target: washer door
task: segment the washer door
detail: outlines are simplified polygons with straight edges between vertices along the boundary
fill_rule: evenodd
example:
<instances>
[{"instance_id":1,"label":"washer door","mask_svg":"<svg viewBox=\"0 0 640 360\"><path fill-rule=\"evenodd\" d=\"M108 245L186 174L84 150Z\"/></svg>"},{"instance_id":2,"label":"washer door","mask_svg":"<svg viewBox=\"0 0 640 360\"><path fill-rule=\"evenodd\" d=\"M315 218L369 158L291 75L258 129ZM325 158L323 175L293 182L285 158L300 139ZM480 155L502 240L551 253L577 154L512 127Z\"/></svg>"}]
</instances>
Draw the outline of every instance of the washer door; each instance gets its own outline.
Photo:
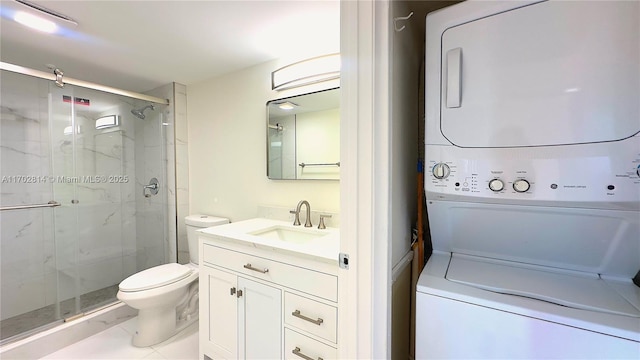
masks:
<instances>
[{"instance_id":1,"label":"washer door","mask_svg":"<svg viewBox=\"0 0 640 360\"><path fill-rule=\"evenodd\" d=\"M441 132L450 142L461 147L516 147L558 145L614 141L630 137L640 132L640 1L600 1L594 2L550 1L538 3L480 19L447 29L442 36Z\"/></svg>"}]
</instances>

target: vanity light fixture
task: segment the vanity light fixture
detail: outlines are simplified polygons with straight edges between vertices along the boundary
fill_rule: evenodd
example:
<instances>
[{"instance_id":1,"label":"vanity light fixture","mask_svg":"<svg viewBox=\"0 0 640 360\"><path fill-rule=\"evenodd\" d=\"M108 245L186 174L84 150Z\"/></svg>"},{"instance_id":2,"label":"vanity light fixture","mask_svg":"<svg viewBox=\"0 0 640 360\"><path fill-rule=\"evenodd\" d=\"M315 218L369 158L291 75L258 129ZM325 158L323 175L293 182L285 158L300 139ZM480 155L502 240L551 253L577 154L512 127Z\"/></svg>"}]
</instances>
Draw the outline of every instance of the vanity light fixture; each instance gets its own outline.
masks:
<instances>
[{"instance_id":1,"label":"vanity light fixture","mask_svg":"<svg viewBox=\"0 0 640 360\"><path fill-rule=\"evenodd\" d=\"M119 124L119 116L115 115L111 115L107 116L104 116L96 120L95 124L95 128L98 129L103 129L112 127L120 125Z\"/></svg>"},{"instance_id":2,"label":"vanity light fixture","mask_svg":"<svg viewBox=\"0 0 640 360\"><path fill-rule=\"evenodd\" d=\"M316 57L293 63L278 69L271 73L272 86L272 90L283 90L308 85L340 78L340 53L335 53Z\"/></svg>"},{"instance_id":3,"label":"vanity light fixture","mask_svg":"<svg viewBox=\"0 0 640 360\"><path fill-rule=\"evenodd\" d=\"M278 104L278 108L279 108L283 110L293 110L294 108L300 106L298 105L288 101Z\"/></svg>"}]
</instances>

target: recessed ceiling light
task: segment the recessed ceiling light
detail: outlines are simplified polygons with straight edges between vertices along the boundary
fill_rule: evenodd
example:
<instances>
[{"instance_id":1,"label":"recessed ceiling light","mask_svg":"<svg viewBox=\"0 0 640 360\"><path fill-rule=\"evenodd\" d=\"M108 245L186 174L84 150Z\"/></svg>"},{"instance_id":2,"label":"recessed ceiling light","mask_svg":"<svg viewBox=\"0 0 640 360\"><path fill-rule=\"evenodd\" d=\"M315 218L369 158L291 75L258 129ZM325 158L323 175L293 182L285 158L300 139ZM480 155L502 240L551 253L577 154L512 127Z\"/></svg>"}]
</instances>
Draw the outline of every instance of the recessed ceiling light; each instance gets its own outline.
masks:
<instances>
[{"instance_id":1,"label":"recessed ceiling light","mask_svg":"<svg viewBox=\"0 0 640 360\"><path fill-rule=\"evenodd\" d=\"M15 21L21 24L34 29L40 31L48 33L55 33L57 29L57 25L53 22L37 16L27 13L21 11L15 12L14 19Z\"/></svg>"},{"instance_id":2,"label":"recessed ceiling light","mask_svg":"<svg viewBox=\"0 0 640 360\"><path fill-rule=\"evenodd\" d=\"M290 110L294 109L297 105L293 103L286 101L288 102L285 102L278 104L278 107L283 110Z\"/></svg>"},{"instance_id":3,"label":"recessed ceiling light","mask_svg":"<svg viewBox=\"0 0 640 360\"><path fill-rule=\"evenodd\" d=\"M52 17L52 21L63 21L69 25L77 26L78 24L74 19L68 16L30 1L24 0L13 0L18 3L30 10L27 11L36 11L42 15Z\"/></svg>"}]
</instances>

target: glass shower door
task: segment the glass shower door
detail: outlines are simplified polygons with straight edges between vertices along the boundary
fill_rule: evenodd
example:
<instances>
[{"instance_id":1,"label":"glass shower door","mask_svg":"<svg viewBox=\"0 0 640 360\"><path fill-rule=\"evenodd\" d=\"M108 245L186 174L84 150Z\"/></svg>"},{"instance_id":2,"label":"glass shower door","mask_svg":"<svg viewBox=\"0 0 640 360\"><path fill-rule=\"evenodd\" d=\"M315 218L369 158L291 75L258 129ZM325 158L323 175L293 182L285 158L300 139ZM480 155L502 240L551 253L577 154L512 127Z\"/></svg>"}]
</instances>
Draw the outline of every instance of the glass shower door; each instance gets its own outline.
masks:
<instances>
[{"instance_id":1,"label":"glass shower door","mask_svg":"<svg viewBox=\"0 0 640 360\"><path fill-rule=\"evenodd\" d=\"M54 225L51 234L54 240L56 265L55 272L55 280L58 303L56 305L56 319L62 319L69 318L80 313L78 257L79 252L78 241L78 196L77 181L75 177L77 160L76 147L76 142L81 140L73 103L64 99L73 99L73 87L59 88L49 82L48 107L49 111L50 165L50 181L55 199L62 205L54 210Z\"/></svg>"},{"instance_id":2,"label":"glass shower door","mask_svg":"<svg viewBox=\"0 0 640 360\"><path fill-rule=\"evenodd\" d=\"M166 262L166 189L162 127L162 110L148 111L143 120L131 111L139 108L139 104L126 97L68 85L61 89L51 84L51 115L52 173L55 179L53 192L63 205L57 209L55 221L56 256L58 260L57 283L62 318L73 317L114 301L121 281L133 273ZM160 191L155 195L145 196L142 189L152 177L160 180Z\"/></svg>"},{"instance_id":3,"label":"glass shower door","mask_svg":"<svg viewBox=\"0 0 640 360\"><path fill-rule=\"evenodd\" d=\"M170 109L166 106L122 96L70 85L59 88L48 80L2 70L0 74L0 174L2 178L0 197L0 344L12 341L115 301L119 283L129 275L169 261L169 250L175 240L175 218L169 220L170 195L167 185L169 153L167 147L173 137ZM155 177L159 184L158 193L142 190ZM48 206L49 201L57 201L61 206Z\"/></svg>"},{"instance_id":4,"label":"glass shower door","mask_svg":"<svg viewBox=\"0 0 640 360\"><path fill-rule=\"evenodd\" d=\"M57 312L56 260L53 234L55 207L23 208L35 205L43 205L55 199L50 179L49 98L48 84L44 80L2 70L0 78L0 173L2 180L0 187L0 206L11 209L0 211L0 344L17 335L59 320Z\"/></svg>"}]
</instances>

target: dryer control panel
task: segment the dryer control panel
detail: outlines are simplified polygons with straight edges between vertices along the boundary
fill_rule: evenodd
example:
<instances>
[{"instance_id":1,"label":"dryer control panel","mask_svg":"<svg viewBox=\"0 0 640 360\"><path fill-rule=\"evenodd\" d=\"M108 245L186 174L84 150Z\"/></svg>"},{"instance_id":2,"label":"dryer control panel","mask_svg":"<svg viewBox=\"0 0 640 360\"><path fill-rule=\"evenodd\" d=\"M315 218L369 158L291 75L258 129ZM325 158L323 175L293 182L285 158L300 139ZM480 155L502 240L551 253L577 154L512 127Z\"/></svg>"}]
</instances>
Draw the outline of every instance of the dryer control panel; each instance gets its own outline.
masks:
<instances>
[{"instance_id":1,"label":"dryer control panel","mask_svg":"<svg viewBox=\"0 0 640 360\"><path fill-rule=\"evenodd\" d=\"M546 147L481 149L475 148L463 148L447 145L426 145L425 188L428 200L443 200L557 206L568 206L627 210L640 209L640 137L634 137L624 141L608 143Z\"/></svg>"}]
</instances>

